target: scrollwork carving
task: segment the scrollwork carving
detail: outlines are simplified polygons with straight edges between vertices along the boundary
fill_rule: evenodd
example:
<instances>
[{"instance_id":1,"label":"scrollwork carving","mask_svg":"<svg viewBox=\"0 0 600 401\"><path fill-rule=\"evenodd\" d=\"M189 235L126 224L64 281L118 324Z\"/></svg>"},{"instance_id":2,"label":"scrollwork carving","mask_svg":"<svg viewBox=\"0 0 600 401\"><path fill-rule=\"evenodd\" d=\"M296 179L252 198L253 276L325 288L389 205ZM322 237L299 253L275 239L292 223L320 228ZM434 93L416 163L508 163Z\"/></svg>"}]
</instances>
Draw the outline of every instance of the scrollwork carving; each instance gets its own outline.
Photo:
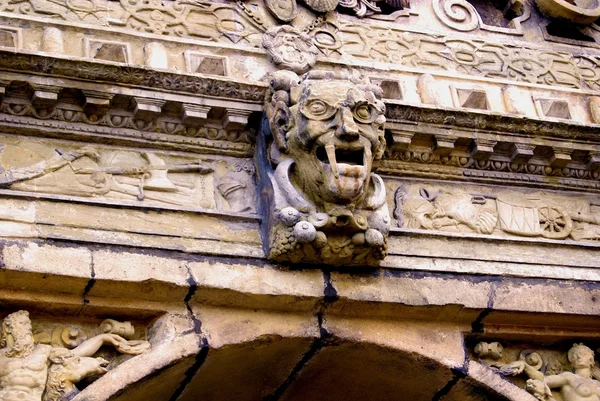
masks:
<instances>
[{"instance_id":1,"label":"scrollwork carving","mask_svg":"<svg viewBox=\"0 0 600 401\"><path fill-rule=\"evenodd\" d=\"M477 11L467 0L433 0L433 7L437 17L446 25L454 29L467 32L476 29L479 25L479 19Z\"/></svg>"},{"instance_id":2,"label":"scrollwork carving","mask_svg":"<svg viewBox=\"0 0 600 401\"><path fill-rule=\"evenodd\" d=\"M518 15L511 19L508 27L491 26L484 23L481 18L476 8L466 0L432 0L433 9L436 15L442 23L451 28L459 31L466 32L472 31L478 28L498 32L509 34L519 35L523 34L521 23L530 18L530 7L528 3L524 2L519 2L519 7L516 7Z\"/></svg>"}]
</instances>

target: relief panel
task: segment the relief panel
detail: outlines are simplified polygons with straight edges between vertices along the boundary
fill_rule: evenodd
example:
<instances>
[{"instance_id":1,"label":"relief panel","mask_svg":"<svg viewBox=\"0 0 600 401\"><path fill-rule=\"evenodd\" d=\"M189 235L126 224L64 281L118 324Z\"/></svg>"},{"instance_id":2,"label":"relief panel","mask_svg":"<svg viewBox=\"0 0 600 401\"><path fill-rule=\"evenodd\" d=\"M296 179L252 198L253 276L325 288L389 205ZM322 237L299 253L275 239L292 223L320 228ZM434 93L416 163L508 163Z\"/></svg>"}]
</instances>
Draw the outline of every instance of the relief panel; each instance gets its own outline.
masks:
<instances>
[{"instance_id":1,"label":"relief panel","mask_svg":"<svg viewBox=\"0 0 600 401\"><path fill-rule=\"evenodd\" d=\"M540 401L571 401L592 400L600 398L600 369L596 366L594 350L582 343L576 343L568 350L561 350L548 348L532 349L528 346L517 344L510 344L505 348L500 342L478 342L473 349L474 358L491 368L498 373L507 377Z\"/></svg>"},{"instance_id":2,"label":"relief panel","mask_svg":"<svg viewBox=\"0 0 600 401\"><path fill-rule=\"evenodd\" d=\"M116 354L138 355L150 349L150 343L144 339L145 333L137 333L131 322L119 322L108 318L95 328L85 325L41 323L33 326L27 311L23 310L10 314L3 320L0 341L0 400L47 401L65 401L73 398L79 391L75 385L86 377L104 374L124 360ZM99 353L102 346L110 346L112 350L104 349Z\"/></svg>"},{"instance_id":3,"label":"relief panel","mask_svg":"<svg viewBox=\"0 0 600 401\"><path fill-rule=\"evenodd\" d=\"M396 189L394 215L398 226L403 228L507 236L534 237L555 240L580 241L589 241L600 240L600 203L595 196L569 196L538 191L522 192L481 187L473 187L466 189L437 185L401 183Z\"/></svg>"},{"instance_id":4,"label":"relief panel","mask_svg":"<svg viewBox=\"0 0 600 401\"><path fill-rule=\"evenodd\" d=\"M228 159L201 159L195 156L178 154L173 152L137 151L93 145L74 145L70 143L7 137L0 137L0 188L30 192L88 198L102 201L121 200L131 204L214 209L218 207L222 210L236 212L255 212L254 169L250 162L242 158L234 162Z\"/></svg>"}]
</instances>

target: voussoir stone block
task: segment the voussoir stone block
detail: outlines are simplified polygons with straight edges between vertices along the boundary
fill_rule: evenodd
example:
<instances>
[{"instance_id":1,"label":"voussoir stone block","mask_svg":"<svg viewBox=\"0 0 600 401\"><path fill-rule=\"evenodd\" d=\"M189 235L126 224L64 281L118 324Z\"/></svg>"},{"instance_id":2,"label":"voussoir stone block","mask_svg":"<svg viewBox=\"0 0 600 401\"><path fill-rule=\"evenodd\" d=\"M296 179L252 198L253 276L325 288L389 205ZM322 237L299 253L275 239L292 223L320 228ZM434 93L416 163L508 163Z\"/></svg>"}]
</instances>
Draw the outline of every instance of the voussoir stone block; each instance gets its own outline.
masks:
<instances>
[{"instance_id":1,"label":"voussoir stone block","mask_svg":"<svg viewBox=\"0 0 600 401\"><path fill-rule=\"evenodd\" d=\"M239 263L226 264L206 261L189 263L191 273L197 284L197 289L191 301L195 303L201 303L247 307L262 307L268 309L312 310L317 302L324 296L324 284L322 272L315 270L290 270L267 266L258 266Z\"/></svg>"},{"instance_id":2,"label":"voussoir stone block","mask_svg":"<svg viewBox=\"0 0 600 401\"><path fill-rule=\"evenodd\" d=\"M121 297L157 300L182 301L185 297L189 290L188 277L189 277L185 261L177 259L145 254L122 252L107 250L100 250L93 253L95 283L89 292L89 296L106 297Z\"/></svg>"},{"instance_id":3,"label":"voussoir stone block","mask_svg":"<svg viewBox=\"0 0 600 401\"><path fill-rule=\"evenodd\" d=\"M202 332L206 339L209 347L206 359L198 371L182 393L178 401L195 401L201 399L216 401L249 401L265 399L283 383L319 336L319 331L316 317L307 313L285 313L272 311L196 306L193 311L202 324Z\"/></svg>"},{"instance_id":4,"label":"voussoir stone block","mask_svg":"<svg viewBox=\"0 0 600 401\"><path fill-rule=\"evenodd\" d=\"M5 245L2 251L4 265L0 272L0 282L4 288L13 288L21 290L82 294L92 276L91 263L91 252L83 247L60 247L52 245L20 242Z\"/></svg>"},{"instance_id":5,"label":"voussoir stone block","mask_svg":"<svg viewBox=\"0 0 600 401\"><path fill-rule=\"evenodd\" d=\"M398 316L398 311L402 309L403 317L421 319L426 317L444 320L471 320L482 310L486 308L490 295L491 283L486 281L471 281L460 276L436 277L413 277L409 273L381 271L371 275L356 275L331 272L331 282L336 291L339 298L331 307L334 311L341 313ZM452 291L447 290L451 287Z\"/></svg>"}]
</instances>

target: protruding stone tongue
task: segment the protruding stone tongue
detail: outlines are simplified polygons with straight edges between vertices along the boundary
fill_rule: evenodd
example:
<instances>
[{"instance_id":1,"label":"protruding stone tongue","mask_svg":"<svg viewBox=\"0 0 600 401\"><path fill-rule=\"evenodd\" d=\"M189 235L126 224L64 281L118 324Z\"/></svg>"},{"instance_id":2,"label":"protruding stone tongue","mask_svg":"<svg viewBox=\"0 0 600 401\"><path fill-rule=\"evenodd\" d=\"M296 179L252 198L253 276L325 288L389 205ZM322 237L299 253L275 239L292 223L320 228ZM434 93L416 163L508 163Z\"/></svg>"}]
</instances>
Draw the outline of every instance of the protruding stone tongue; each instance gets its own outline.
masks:
<instances>
[{"instance_id":1,"label":"protruding stone tongue","mask_svg":"<svg viewBox=\"0 0 600 401\"><path fill-rule=\"evenodd\" d=\"M335 152L335 146L333 145L326 145L325 148L328 158L332 173L337 180L339 178L339 174L336 157Z\"/></svg>"}]
</instances>

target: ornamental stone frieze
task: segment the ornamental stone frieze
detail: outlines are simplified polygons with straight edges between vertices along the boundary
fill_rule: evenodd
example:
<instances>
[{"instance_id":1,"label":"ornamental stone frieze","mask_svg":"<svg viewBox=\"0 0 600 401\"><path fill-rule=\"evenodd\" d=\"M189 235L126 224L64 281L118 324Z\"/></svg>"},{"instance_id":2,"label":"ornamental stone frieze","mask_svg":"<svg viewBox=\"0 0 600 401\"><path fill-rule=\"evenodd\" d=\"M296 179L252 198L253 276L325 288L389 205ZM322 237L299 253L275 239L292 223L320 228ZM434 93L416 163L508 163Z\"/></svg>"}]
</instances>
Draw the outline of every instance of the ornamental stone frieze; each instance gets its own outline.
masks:
<instances>
[{"instance_id":1,"label":"ornamental stone frieze","mask_svg":"<svg viewBox=\"0 0 600 401\"><path fill-rule=\"evenodd\" d=\"M268 258L280 261L323 263L337 265L374 265L386 256L390 221L385 186L381 177L373 173L373 162L382 158L386 145L384 135L385 107L380 98L380 89L358 78L329 71L312 70L301 78L289 71L280 71L270 76L271 91L266 100L266 117L261 134L261 144L257 155L261 165L263 209L268 213L265 223Z\"/></svg>"}]
</instances>

